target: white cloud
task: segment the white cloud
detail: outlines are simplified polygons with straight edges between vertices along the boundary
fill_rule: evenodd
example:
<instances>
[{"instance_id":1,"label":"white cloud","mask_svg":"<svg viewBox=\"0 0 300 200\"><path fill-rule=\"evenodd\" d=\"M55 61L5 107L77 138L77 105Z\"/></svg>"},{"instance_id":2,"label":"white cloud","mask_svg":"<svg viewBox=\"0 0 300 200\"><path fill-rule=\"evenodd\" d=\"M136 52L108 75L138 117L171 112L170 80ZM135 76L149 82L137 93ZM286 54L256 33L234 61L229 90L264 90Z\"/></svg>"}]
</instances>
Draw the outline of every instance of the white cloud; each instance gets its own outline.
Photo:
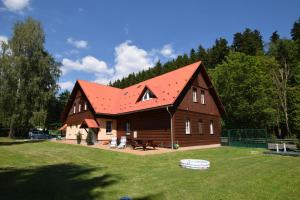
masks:
<instances>
[{"instance_id":1,"label":"white cloud","mask_svg":"<svg viewBox=\"0 0 300 200\"><path fill-rule=\"evenodd\" d=\"M2 43L8 43L8 37L4 36L5 35L0 35L0 45L1 47Z\"/></svg>"},{"instance_id":2,"label":"white cloud","mask_svg":"<svg viewBox=\"0 0 300 200\"><path fill-rule=\"evenodd\" d=\"M71 81L67 81L65 82L61 82L57 84L60 86L61 90L72 90L72 89L74 85L75 84Z\"/></svg>"},{"instance_id":3,"label":"white cloud","mask_svg":"<svg viewBox=\"0 0 300 200\"><path fill-rule=\"evenodd\" d=\"M131 73L141 71L139 70L147 69L153 66L154 64L154 60L152 56L146 51L143 49L139 48L136 46L131 44L131 41L126 41L115 48L115 74L113 78L113 80L124 77Z\"/></svg>"},{"instance_id":4,"label":"white cloud","mask_svg":"<svg viewBox=\"0 0 300 200\"><path fill-rule=\"evenodd\" d=\"M74 40L74 39L70 37L71 38L67 38L67 43L70 44L79 49L87 48L88 46L88 42L84 40Z\"/></svg>"},{"instance_id":5,"label":"white cloud","mask_svg":"<svg viewBox=\"0 0 300 200\"><path fill-rule=\"evenodd\" d=\"M28 8L30 3L30 0L2 0L2 1L4 5L9 11L16 12L20 12L26 8Z\"/></svg>"},{"instance_id":6,"label":"white cloud","mask_svg":"<svg viewBox=\"0 0 300 200\"><path fill-rule=\"evenodd\" d=\"M162 49L160 51L161 55L162 55L167 58L174 58L176 57L176 53L175 55L173 48L171 44L167 44L165 45L164 45Z\"/></svg>"},{"instance_id":7,"label":"white cloud","mask_svg":"<svg viewBox=\"0 0 300 200\"><path fill-rule=\"evenodd\" d=\"M3 53L2 46L3 43L8 43L8 38L6 36L0 35L0 53Z\"/></svg>"},{"instance_id":8,"label":"white cloud","mask_svg":"<svg viewBox=\"0 0 300 200\"><path fill-rule=\"evenodd\" d=\"M109 68L105 61L99 60L92 56L86 56L79 60L71 60L65 57L62 61L62 71L64 75L70 71L80 71L90 73L94 73L96 78L94 82L105 84L109 83L109 81L114 81L123 77L125 77L131 73L136 72L147 69L154 66L156 61L162 56L170 58L175 55L174 51L171 45L166 45L161 49L153 49L149 51L149 52L132 44L132 41L126 41L115 47L115 64Z\"/></svg>"},{"instance_id":9,"label":"white cloud","mask_svg":"<svg viewBox=\"0 0 300 200\"><path fill-rule=\"evenodd\" d=\"M107 65L104 61L99 60L96 58L92 56L88 56L84 57L80 60L75 60L75 61L65 58L62 61L62 70L63 74L67 74L66 73L73 70L78 71L82 71L90 73L99 73L105 75L109 75L113 74L113 69L109 69Z\"/></svg>"}]
</instances>

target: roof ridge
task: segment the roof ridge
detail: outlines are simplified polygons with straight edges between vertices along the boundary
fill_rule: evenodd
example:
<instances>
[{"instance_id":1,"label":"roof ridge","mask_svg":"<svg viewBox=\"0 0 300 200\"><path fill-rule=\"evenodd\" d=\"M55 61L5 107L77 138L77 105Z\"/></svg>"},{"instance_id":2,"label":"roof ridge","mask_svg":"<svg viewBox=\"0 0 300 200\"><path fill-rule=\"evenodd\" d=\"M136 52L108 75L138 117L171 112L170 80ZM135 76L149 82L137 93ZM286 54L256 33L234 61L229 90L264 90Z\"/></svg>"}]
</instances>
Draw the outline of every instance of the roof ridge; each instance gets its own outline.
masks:
<instances>
[{"instance_id":1,"label":"roof ridge","mask_svg":"<svg viewBox=\"0 0 300 200\"><path fill-rule=\"evenodd\" d=\"M93 84L105 87L116 89L118 90L122 90L122 89L115 87L107 85L105 85L100 83L88 81L86 80L78 79L75 81L80 82L85 82L91 84Z\"/></svg>"},{"instance_id":2,"label":"roof ridge","mask_svg":"<svg viewBox=\"0 0 300 200\"><path fill-rule=\"evenodd\" d=\"M179 70L180 70L190 67L191 65L195 65L196 63L200 63L197 65L199 65L203 62L201 61L197 61L199 62L195 62L190 64L176 69L165 73L151 78L140 82L135 84L122 89L123 90L128 88L131 87L141 84L150 80L155 79L162 76L166 75L170 73L175 72Z\"/></svg>"},{"instance_id":3,"label":"roof ridge","mask_svg":"<svg viewBox=\"0 0 300 200\"><path fill-rule=\"evenodd\" d=\"M91 84L95 84L101 86L117 89L121 91L126 89L130 87L134 87L135 86L151 80L154 79L155 79L168 74L180 70L187 68L198 63L198 65L200 65L202 61L197 61L199 62L195 62L190 64L176 69L165 73L151 78L137 83L124 88L119 88L107 85L102 84L100 83L88 81L87 80L77 79L78 83L80 81L86 82Z\"/></svg>"}]
</instances>

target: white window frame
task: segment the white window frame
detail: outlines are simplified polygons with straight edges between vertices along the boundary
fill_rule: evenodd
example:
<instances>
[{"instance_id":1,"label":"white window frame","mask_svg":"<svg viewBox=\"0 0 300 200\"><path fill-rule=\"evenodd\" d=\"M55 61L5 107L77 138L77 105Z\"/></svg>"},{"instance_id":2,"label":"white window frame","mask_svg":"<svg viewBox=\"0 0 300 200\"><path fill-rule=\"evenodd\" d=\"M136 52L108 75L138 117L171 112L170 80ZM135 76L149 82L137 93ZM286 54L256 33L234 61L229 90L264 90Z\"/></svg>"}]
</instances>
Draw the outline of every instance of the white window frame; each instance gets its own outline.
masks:
<instances>
[{"instance_id":1,"label":"white window frame","mask_svg":"<svg viewBox=\"0 0 300 200\"><path fill-rule=\"evenodd\" d=\"M85 101L84 108L85 112L87 109L87 102Z\"/></svg>"},{"instance_id":2,"label":"white window frame","mask_svg":"<svg viewBox=\"0 0 300 200\"><path fill-rule=\"evenodd\" d=\"M81 112L81 103L79 103L78 113L79 112Z\"/></svg>"},{"instance_id":3,"label":"white window frame","mask_svg":"<svg viewBox=\"0 0 300 200\"><path fill-rule=\"evenodd\" d=\"M107 135L111 135L112 134L112 130L113 122L111 121L106 121L106 133ZM108 130L108 124L110 124L110 129L109 127L110 131L108 131Z\"/></svg>"},{"instance_id":4,"label":"white window frame","mask_svg":"<svg viewBox=\"0 0 300 200\"><path fill-rule=\"evenodd\" d=\"M201 104L205 104L205 91L203 90L201 90L200 98L201 102Z\"/></svg>"},{"instance_id":5,"label":"white window frame","mask_svg":"<svg viewBox=\"0 0 300 200\"><path fill-rule=\"evenodd\" d=\"M130 135L130 122L126 122L126 135Z\"/></svg>"},{"instance_id":6,"label":"white window frame","mask_svg":"<svg viewBox=\"0 0 300 200\"><path fill-rule=\"evenodd\" d=\"M193 88L192 91L193 102L197 103L197 88Z\"/></svg>"},{"instance_id":7,"label":"white window frame","mask_svg":"<svg viewBox=\"0 0 300 200\"><path fill-rule=\"evenodd\" d=\"M77 113L76 112L76 103L73 107L73 114Z\"/></svg>"},{"instance_id":8,"label":"white window frame","mask_svg":"<svg viewBox=\"0 0 300 200\"><path fill-rule=\"evenodd\" d=\"M145 101L151 99L150 95L150 91L147 89L144 94L142 98L142 101Z\"/></svg>"},{"instance_id":9,"label":"white window frame","mask_svg":"<svg viewBox=\"0 0 300 200\"><path fill-rule=\"evenodd\" d=\"M210 133L211 135L215 133L214 132L213 120L210 120Z\"/></svg>"},{"instance_id":10,"label":"white window frame","mask_svg":"<svg viewBox=\"0 0 300 200\"><path fill-rule=\"evenodd\" d=\"M185 134L191 134L191 126L190 119L186 119L185 122Z\"/></svg>"}]
</instances>

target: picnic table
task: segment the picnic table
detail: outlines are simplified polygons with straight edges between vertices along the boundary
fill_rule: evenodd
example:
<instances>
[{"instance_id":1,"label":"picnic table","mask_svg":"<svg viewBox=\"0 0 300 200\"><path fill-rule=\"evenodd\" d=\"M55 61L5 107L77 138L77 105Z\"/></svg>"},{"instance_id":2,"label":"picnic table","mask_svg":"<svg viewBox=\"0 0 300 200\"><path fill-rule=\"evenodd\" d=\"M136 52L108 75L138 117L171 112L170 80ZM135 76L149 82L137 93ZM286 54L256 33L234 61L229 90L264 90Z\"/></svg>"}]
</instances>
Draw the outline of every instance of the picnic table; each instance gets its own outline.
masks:
<instances>
[{"instance_id":1,"label":"picnic table","mask_svg":"<svg viewBox=\"0 0 300 200\"><path fill-rule=\"evenodd\" d=\"M155 150L157 146L153 140L145 139L132 139L131 141L131 145L133 149L134 149L138 147L142 147L144 151L148 148L146 147L151 147Z\"/></svg>"}]
</instances>

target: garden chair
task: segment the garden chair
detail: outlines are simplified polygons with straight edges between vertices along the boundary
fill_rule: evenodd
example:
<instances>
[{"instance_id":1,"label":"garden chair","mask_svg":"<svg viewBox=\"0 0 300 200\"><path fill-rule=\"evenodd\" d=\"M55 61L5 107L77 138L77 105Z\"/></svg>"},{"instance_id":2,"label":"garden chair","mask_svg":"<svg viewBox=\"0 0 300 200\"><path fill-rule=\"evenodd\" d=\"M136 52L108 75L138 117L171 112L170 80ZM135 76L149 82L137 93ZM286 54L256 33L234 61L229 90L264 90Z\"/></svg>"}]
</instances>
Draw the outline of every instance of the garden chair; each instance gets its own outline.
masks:
<instances>
[{"instance_id":1,"label":"garden chair","mask_svg":"<svg viewBox=\"0 0 300 200\"><path fill-rule=\"evenodd\" d=\"M112 137L110 144L110 148L116 148L117 146L117 138L116 137Z\"/></svg>"},{"instance_id":2,"label":"garden chair","mask_svg":"<svg viewBox=\"0 0 300 200\"><path fill-rule=\"evenodd\" d=\"M125 148L126 146L126 141L127 143L126 136L122 136L120 142L120 143L117 148L121 149L119 148Z\"/></svg>"}]
</instances>

